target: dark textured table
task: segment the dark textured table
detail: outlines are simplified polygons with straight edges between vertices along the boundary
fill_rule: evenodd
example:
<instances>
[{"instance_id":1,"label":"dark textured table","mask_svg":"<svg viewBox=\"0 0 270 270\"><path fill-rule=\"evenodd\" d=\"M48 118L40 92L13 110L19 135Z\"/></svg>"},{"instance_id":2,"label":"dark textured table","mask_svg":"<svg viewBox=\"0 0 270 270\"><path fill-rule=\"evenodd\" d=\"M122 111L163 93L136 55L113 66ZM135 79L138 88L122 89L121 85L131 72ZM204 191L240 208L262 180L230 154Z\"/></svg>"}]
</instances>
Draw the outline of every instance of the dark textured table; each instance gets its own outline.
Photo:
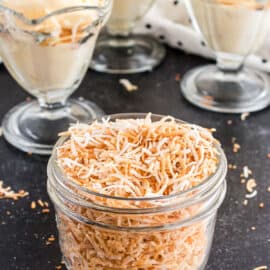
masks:
<instances>
[{"instance_id":1,"label":"dark textured table","mask_svg":"<svg viewBox=\"0 0 270 270\"><path fill-rule=\"evenodd\" d=\"M228 193L225 201L219 212L214 242L207 270L251 270L257 266L266 265L270 268L270 193L266 190L270 185L270 159L266 157L270 150L270 109L252 115L245 121L241 121L239 115L224 115L202 111L188 104L180 94L179 84L175 79L177 73L182 75L191 68L206 63L204 59L186 54L173 50L168 50L168 57L160 67L152 73L128 76L114 76L99 74L89 71L81 87L75 94L94 101L104 109L107 114L121 112L149 112L170 115L208 127L213 127L217 129L216 135L223 144L230 163L238 167L234 170L229 170L228 177ZM47 158L33 155L24 154L6 143L4 139L0 137L0 179L3 179L6 185L11 185L14 190L26 189L31 195L18 201L0 200L0 270L7 270L45 270L54 269L61 261L61 256L57 240L46 246L46 241L51 234L57 235L53 210L50 202L50 214L40 214L42 208L30 209L31 202L40 199L44 201L49 201L46 191L46 168ZM6 72L5 67L0 67L0 74L1 89L0 94L0 117L2 118L11 107L25 100L27 96ZM246 194L245 186L239 182L242 169L246 164L251 169L257 182L258 195L249 201L247 206L242 205ZM118 81L123 77L128 78L139 86L139 91L131 93L124 91ZM236 138L241 147L239 153L232 153L232 137ZM261 201L265 204L264 208L258 208ZM232 120L232 125L228 125L228 120Z\"/></svg>"}]
</instances>

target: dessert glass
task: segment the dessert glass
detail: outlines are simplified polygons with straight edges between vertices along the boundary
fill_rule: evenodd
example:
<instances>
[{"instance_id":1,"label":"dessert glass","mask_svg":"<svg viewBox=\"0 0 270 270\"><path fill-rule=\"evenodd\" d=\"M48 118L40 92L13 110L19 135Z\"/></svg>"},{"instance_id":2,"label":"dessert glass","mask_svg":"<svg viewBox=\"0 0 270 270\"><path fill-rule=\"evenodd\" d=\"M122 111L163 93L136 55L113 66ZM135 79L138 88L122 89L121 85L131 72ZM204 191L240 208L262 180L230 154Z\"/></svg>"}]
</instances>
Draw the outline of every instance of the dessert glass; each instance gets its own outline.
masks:
<instances>
[{"instance_id":1,"label":"dessert glass","mask_svg":"<svg viewBox=\"0 0 270 270\"><path fill-rule=\"evenodd\" d=\"M60 0L35 2L32 6L22 1L2 1L0 7L0 52L4 63L10 73L23 89L37 98L37 100L21 103L7 113L3 121L3 133L7 141L21 150L28 152L40 154L50 154L60 132L67 129L72 122L87 122L103 114L102 110L93 103L82 99L67 99L79 86L88 68L99 32L109 16L112 5L112 0L88 0L89 4L82 2L80 6L75 0L75 6L70 6L70 2Z\"/></svg>"},{"instance_id":2,"label":"dessert glass","mask_svg":"<svg viewBox=\"0 0 270 270\"><path fill-rule=\"evenodd\" d=\"M114 0L113 8L111 16L106 28L107 32L102 35L98 41L91 64L91 68L97 71L109 73L121 74L136 73L150 71L159 64L165 56L165 48L155 39L146 35L136 35L131 33L138 20L140 20L147 12L151 7L155 0Z\"/></svg>"},{"instance_id":3,"label":"dessert glass","mask_svg":"<svg viewBox=\"0 0 270 270\"><path fill-rule=\"evenodd\" d=\"M226 193L226 183L225 178L227 171L227 163L223 150L217 145L217 150L220 154L220 159L218 167L215 173L199 185L186 191L166 196L142 198L128 198L114 197L96 193L84 187L69 179L62 171L57 162L57 150L68 138L63 137L58 141L48 164L48 179L47 186L50 197L54 204L63 260L69 270L98 269L102 270L109 269L113 270L128 269L138 270L143 269L148 270L152 269L183 270L203 270L208 260L213 238L217 212L223 201ZM121 114L109 116L110 122L119 119L144 119L146 114ZM152 115L152 121L159 121L163 116ZM144 225L135 221L147 219ZM120 219L122 225L117 224Z\"/></svg>"},{"instance_id":4,"label":"dessert glass","mask_svg":"<svg viewBox=\"0 0 270 270\"><path fill-rule=\"evenodd\" d=\"M215 52L217 60L217 66L211 65L197 68L187 73L184 77L181 83L182 92L185 98L196 106L209 110L227 113L239 113L257 111L267 107L270 103L270 85L268 76L262 72L244 67L243 63L246 57L256 49L266 35L267 27L264 27L267 4L270 2L266 0L259 1L253 0L245 0L241 1L233 0L229 1L223 0L186 0L187 7L193 22L196 29L206 41L210 48Z\"/></svg>"}]
</instances>

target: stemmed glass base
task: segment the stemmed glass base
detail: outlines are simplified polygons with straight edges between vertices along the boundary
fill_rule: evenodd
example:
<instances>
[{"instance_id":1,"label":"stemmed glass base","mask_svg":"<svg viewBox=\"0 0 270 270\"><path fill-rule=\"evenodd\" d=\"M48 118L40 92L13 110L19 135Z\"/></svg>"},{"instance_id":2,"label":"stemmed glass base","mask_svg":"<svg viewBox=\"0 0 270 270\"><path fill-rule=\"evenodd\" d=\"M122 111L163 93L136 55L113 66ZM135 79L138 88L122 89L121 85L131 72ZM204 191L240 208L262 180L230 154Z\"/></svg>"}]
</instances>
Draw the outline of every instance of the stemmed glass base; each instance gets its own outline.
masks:
<instances>
[{"instance_id":1,"label":"stemmed glass base","mask_svg":"<svg viewBox=\"0 0 270 270\"><path fill-rule=\"evenodd\" d=\"M270 105L270 80L268 76L260 71L244 68L237 72L223 72L213 65L200 67L190 71L184 77L181 83L182 92L185 98L194 105L207 110L225 113L239 113L259 111Z\"/></svg>"},{"instance_id":2,"label":"stemmed glass base","mask_svg":"<svg viewBox=\"0 0 270 270\"><path fill-rule=\"evenodd\" d=\"M97 71L102 72L116 74L127 74L144 72L148 71L152 71L155 67L159 65L164 58L166 54L165 47L161 44L155 39L151 37L143 35L117 36L107 34L103 34L97 43L95 51L91 64L91 68Z\"/></svg>"},{"instance_id":3,"label":"stemmed glass base","mask_svg":"<svg viewBox=\"0 0 270 270\"><path fill-rule=\"evenodd\" d=\"M78 122L86 123L104 114L102 110L93 103L85 100L69 99L65 106L56 106L52 108L42 108L37 101L25 102L18 105L9 111L5 116L2 124L3 128L3 134L7 141L15 147L23 151L43 155L49 155L51 152L60 132L67 130L70 124Z\"/></svg>"}]
</instances>

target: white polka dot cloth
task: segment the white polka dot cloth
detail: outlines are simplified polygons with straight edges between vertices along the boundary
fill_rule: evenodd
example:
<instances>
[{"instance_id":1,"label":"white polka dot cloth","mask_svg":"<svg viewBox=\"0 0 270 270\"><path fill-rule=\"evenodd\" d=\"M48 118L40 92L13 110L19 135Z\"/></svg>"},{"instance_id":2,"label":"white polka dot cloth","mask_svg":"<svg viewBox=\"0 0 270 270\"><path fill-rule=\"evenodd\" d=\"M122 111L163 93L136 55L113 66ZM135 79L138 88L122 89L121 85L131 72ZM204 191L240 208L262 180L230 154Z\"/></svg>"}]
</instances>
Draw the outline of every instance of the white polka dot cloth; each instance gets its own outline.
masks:
<instances>
[{"instance_id":1,"label":"white polka dot cloth","mask_svg":"<svg viewBox=\"0 0 270 270\"><path fill-rule=\"evenodd\" d=\"M154 35L162 41L173 47L181 49L189 53L200 55L207 58L214 58L215 56L207 46L198 33L193 30L190 19L185 8L184 0L156 0L156 2L148 13L138 25L134 32L146 33L150 33ZM254 55L249 56L246 60L246 65L255 68L261 69L270 72L270 32L269 37L262 48Z\"/></svg>"}]
</instances>

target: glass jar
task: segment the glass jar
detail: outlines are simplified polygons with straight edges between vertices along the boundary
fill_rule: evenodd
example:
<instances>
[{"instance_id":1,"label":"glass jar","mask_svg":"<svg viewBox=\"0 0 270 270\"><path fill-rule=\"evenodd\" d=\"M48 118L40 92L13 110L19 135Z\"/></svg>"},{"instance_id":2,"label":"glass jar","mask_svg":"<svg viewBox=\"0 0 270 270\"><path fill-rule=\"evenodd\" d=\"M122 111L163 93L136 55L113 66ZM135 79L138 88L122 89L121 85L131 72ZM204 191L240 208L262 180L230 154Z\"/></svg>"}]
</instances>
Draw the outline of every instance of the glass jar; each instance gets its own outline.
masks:
<instances>
[{"instance_id":1,"label":"glass jar","mask_svg":"<svg viewBox=\"0 0 270 270\"><path fill-rule=\"evenodd\" d=\"M217 211L224 199L226 191L226 183L225 178L227 171L227 162L223 151L219 145L216 146L220 159L217 170L213 175L197 186L183 192L166 196L142 198L129 198L113 197L96 193L75 183L64 175L56 160L56 148L62 145L69 138L61 138L56 145L48 165L48 192L56 210L56 217L60 240L60 245L64 261L69 270L91 269L96 270L182 270L195 270L204 269L208 259L213 237ZM111 121L118 119L145 118L146 114L119 114L110 116ZM161 119L161 116L153 115L151 120L156 121Z\"/></svg>"}]
</instances>

